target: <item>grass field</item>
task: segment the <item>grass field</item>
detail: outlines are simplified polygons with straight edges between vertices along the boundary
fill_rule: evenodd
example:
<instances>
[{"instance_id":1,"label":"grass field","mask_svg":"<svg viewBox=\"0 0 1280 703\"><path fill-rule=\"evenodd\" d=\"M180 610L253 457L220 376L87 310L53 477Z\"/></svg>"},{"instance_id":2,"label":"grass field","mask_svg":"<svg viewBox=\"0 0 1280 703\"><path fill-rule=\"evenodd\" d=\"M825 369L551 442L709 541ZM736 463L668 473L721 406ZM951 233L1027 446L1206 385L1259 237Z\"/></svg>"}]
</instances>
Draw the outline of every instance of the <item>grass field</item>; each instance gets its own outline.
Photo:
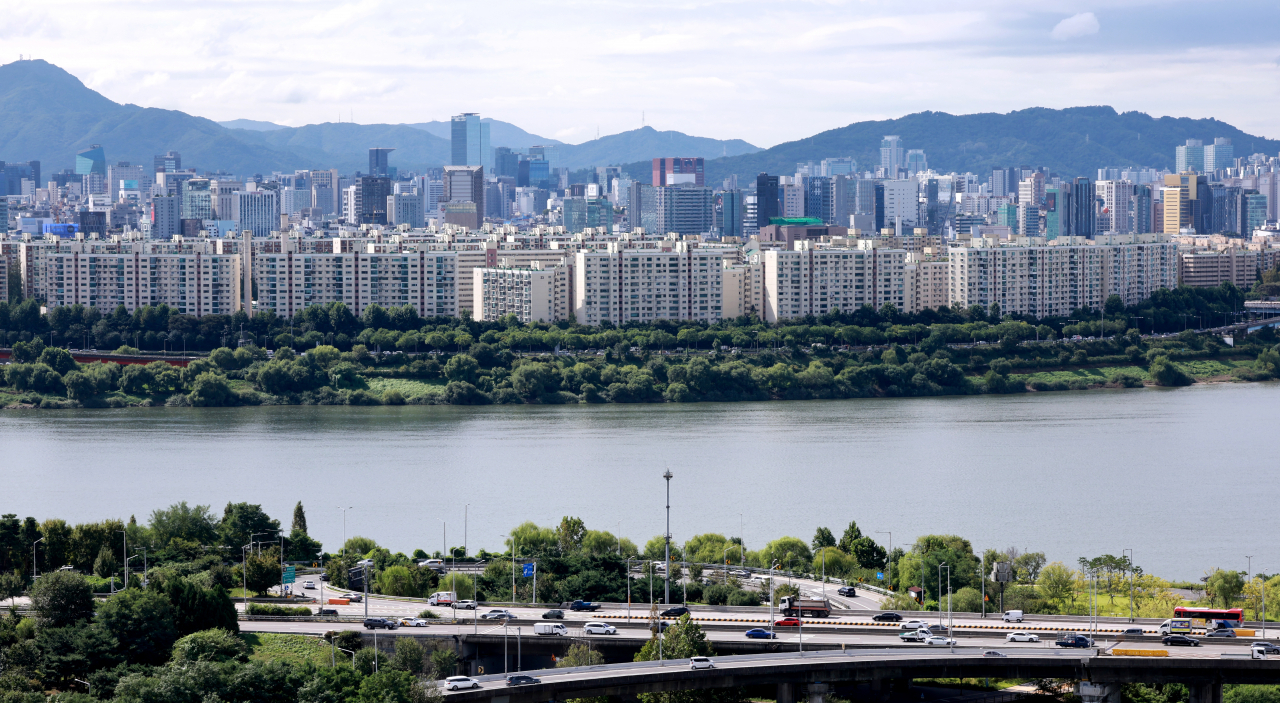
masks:
<instances>
[{"instance_id":1,"label":"grass field","mask_svg":"<svg viewBox=\"0 0 1280 703\"><path fill-rule=\"evenodd\" d=\"M380 396L388 390L397 390L405 399L421 395L438 395L444 392L444 381L433 382L409 379L368 378L366 382L371 393Z\"/></svg>"},{"instance_id":2,"label":"grass field","mask_svg":"<svg viewBox=\"0 0 1280 703\"><path fill-rule=\"evenodd\" d=\"M1144 380L1149 380L1149 375L1144 367L1134 365L1041 372L1027 374L1010 374L1010 378L1029 383L1040 381L1046 382L1082 380L1092 383L1105 383L1108 378L1114 374L1122 372L1136 376ZM1251 367L1254 362L1246 360L1188 360L1176 362L1190 374L1198 379L1230 375L1233 369L1241 367Z\"/></svg>"},{"instance_id":3,"label":"grass field","mask_svg":"<svg viewBox=\"0 0 1280 703\"><path fill-rule=\"evenodd\" d=\"M276 633L243 633L239 636L250 646L250 658L262 661L276 660L295 665L308 661L320 665L329 666L331 654L329 646L318 638L299 635Z\"/></svg>"}]
</instances>

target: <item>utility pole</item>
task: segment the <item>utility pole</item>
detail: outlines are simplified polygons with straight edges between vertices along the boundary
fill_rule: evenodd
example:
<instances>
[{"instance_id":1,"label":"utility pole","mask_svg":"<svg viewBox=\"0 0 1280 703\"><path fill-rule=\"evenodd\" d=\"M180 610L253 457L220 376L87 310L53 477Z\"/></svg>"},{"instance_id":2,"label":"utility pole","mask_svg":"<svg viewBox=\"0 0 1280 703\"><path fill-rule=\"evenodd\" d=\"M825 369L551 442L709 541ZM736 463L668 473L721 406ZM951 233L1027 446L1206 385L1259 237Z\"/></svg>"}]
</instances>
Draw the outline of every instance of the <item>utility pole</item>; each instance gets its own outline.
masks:
<instances>
[{"instance_id":1,"label":"utility pole","mask_svg":"<svg viewBox=\"0 0 1280 703\"><path fill-rule=\"evenodd\" d=\"M664 605L670 605L669 595L670 573L670 543L671 539L670 526L670 481L673 476L669 469L664 472L663 477L666 481L666 529L664 534L665 550L664 581Z\"/></svg>"}]
</instances>

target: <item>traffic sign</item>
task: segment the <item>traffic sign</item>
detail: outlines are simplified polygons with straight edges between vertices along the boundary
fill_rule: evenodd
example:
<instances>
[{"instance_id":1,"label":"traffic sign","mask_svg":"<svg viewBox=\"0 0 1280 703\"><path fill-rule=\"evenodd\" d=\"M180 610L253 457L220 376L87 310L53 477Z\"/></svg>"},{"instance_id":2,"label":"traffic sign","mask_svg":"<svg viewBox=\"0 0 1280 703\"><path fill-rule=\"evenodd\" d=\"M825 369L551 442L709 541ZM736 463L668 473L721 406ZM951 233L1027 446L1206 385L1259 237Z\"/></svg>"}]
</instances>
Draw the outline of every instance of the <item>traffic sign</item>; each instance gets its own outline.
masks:
<instances>
[{"instance_id":1,"label":"traffic sign","mask_svg":"<svg viewBox=\"0 0 1280 703\"><path fill-rule=\"evenodd\" d=\"M878 580L883 580L884 578L884 573L882 572L877 572L876 576Z\"/></svg>"},{"instance_id":2,"label":"traffic sign","mask_svg":"<svg viewBox=\"0 0 1280 703\"><path fill-rule=\"evenodd\" d=\"M527 563L523 565L523 571L522 573L523 577L532 577L534 574L535 565L532 563Z\"/></svg>"},{"instance_id":3,"label":"traffic sign","mask_svg":"<svg viewBox=\"0 0 1280 703\"><path fill-rule=\"evenodd\" d=\"M296 582L296 571L295 566L289 565L283 570L282 577L282 584L291 584Z\"/></svg>"}]
</instances>

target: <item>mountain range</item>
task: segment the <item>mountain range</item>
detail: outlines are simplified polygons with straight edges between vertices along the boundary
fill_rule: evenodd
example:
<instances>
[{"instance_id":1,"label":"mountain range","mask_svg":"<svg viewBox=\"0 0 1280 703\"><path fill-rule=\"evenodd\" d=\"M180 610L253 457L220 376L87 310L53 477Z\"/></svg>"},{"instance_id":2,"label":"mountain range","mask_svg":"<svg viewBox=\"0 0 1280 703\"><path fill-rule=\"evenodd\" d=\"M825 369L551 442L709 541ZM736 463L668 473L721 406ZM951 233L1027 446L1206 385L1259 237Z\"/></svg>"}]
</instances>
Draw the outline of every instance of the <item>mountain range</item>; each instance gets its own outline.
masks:
<instances>
[{"instance_id":1,"label":"mountain range","mask_svg":"<svg viewBox=\"0 0 1280 703\"><path fill-rule=\"evenodd\" d=\"M109 162L151 163L153 156L174 149L182 154L184 166L204 171L223 171L242 175L309 168L336 168L344 172L368 169L367 149L375 146L396 148L390 163L402 169L416 170L448 163L450 154L449 123L385 124L328 123L289 127L245 118L221 123L178 111L119 104L85 86L79 79L57 66L41 60L24 60L0 66L0 160L40 160L45 174L73 166L76 152L98 143L104 147ZM617 164L675 155L712 157L741 154L760 150L743 140L718 140L643 128L573 145L529 133L510 123L490 119L490 146L508 146L520 149L539 144L559 146L561 165L570 168Z\"/></svg>"},{"instance_id":2,"label":"mountain range","mask_svg":"<svg viewBox=\"0 0 1280 703\"><path fill-rule=\"evenodd\" d=\"M890 120L860 122L753 153L707 161L705 182L719 186L725 177L737 175L741 186L761 173L793 174L798 163L833 157L855 157L861 170L873 170L880 164L880 143L885 135L899 135L904 149L924 149L929 167L939 172L975 173L984 180L994 168L1022 166L1045 166L1062 177L1095 176L1098 167L1147 167L1174 170L1176 147L1194 138L1211 145L1216 137L1231 138L1236 158L1260 152L1275 154L1280 151L1280 141L1251 135L1219 120L1151 116L1141 112L1118 112L1107 105L1060 109L1032 108L1006 113L956 115L940 112L921 112ZM628 172L644 172L648 165L640 163L628 165Z\"/></svg>"}]
</instances>

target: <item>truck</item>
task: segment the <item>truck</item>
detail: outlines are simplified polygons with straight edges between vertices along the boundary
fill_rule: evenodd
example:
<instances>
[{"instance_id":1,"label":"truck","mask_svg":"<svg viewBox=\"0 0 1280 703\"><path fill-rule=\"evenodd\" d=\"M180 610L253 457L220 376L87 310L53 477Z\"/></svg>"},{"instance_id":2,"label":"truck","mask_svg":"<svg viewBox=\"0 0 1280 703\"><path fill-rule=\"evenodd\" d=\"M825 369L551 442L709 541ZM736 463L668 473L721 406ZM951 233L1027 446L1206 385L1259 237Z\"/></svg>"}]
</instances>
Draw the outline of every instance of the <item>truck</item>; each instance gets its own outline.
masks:
<instances>
[{"instance_id":1,"label":"truck","mask_svg":"<svg viewBox=\"0 0 1280 703\"><path fill-rule=\"evenodd\" d=\"M577 611L594 612L600 609L601 605L596 603L588 602L580 600L575 600L567 607L572 611Z\"/></svg>"},{"instance_id":2,"label":"truck","mask_svg":"<svg viewBox=\"0 0 1280 703\"><path fill-rule=\"evenodd\" d=\"M780 612L785 616L808 617L828 617L831 609L829 602L824 599L805 599L794 596L786 596L781 599L779 604Z\"/></svg>"},{"instance_id":3,"label":"truck","mask_svg":"<svg viewBox=\"0 0 1280 703\"><path fill-rule=\"evenodd\" d=\"M1180 634L1192 634L1192 621L1188 618L1178 619L1180 618L1166 619L1159 627L1159 635Z\"/></svg>"},{"instance_id":4,"label":"truck","mask_svg":"<svg viewBox=\"0 0 1280 703\"><path fill-rule=\"evenodd\" d=\"M437 592L430 595L428 599L428 604L432 606L450 606L457 598L455 592Z\"/></svg>"},{"instance_id":5,"label":"truck","mask_svg":"<svg viewBox=\"0 0 1280 703\"><path fill-rule=\"evenodd\" d=\"M568 636L568 628L563 623L553 623L539 622L534 624L534 631L535 635L544 636Z\"/></svg>"},{"instance_id":6,"label":"truck","mask_svg":"<svg viewBox=\"0 0 1280 703\"><path fill-rule=\"evenodd\" d=\"M1068 648L1088 648L1094 645L1093 641L1089 636L1073 633L1061 633L1055 642L1056 646Z\"/></svg>"}]
</instances>

